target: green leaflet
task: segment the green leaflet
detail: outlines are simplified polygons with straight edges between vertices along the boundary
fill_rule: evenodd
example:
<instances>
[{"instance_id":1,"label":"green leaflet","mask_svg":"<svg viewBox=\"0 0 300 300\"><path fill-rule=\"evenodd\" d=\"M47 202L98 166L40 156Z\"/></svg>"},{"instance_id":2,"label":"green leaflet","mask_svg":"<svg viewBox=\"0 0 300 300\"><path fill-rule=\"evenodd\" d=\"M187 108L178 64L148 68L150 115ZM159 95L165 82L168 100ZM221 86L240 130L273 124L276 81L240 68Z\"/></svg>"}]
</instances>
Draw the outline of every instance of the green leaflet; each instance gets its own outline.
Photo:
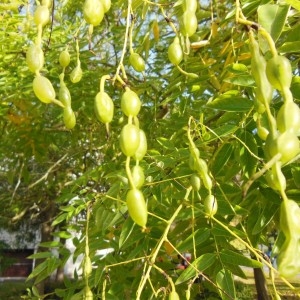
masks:
<instances>
[{"instance_id":1,"label":"green leaflet","mask_svg":"<svg viewBox=\"0 0 300 300\"><path fill-rule=\"evenodd\" d=\"M287 16L289 11L289 5L267 4L259 6L258 11L258 23L268 31L271 35L274 41L276 41L280 36L286 21Z\"/></svg>"},{"instance_id":2,"label":"green leaflet","mask_svg":"<svg viewBox=\"0 0 300 300\"><path fill-rule=\"evenodd\" d=\"M236 295L235 290L234 280L231 272L226 269L222 269L217 275L216 278L216 282L219 288L220 288L219 293L223 300L227 300L236 299Z\"/></svg>"},{"instance_id":3,"label":"green leaflet","mask_svg":"<svg viewBox=\"0 0 300 300\"><path fill-rule=\"evenodd\" d=\"M195 260L188 268L184 270L176 281L175 284L180 284L186 281L209 268L216 260L217 259L215 254L213 253L205 253Z\"/></svg>"},{"instance_id":4,"label":"green leaflet","mask_svg":"<svg viewBox=\"0 0 300 300\"><path fill-rule=\"evenodd\" d=\"M245 266L253 268L261 268L263 264L256 260L254 260L246 256L230 250L226 249L222 249L220 253L219 254L221 260L224 265L229 264Z\"/></svg>"},{"instance_id":5,"label":"green leaflet","mask_svg":"<svg viewBox=\"0 0 300 300\"><path fill-rule=\"evenodd\" d=\"M298 0L286 0L285 2L293 7L299 11L300 11L300 1Z\"/></svg>"},{"instance_id":6,"label":"green leaflet","mask_svg":"<svg viewBox=\"0 0 300 300\"><path fill-rule=\"evenodd\" d=\"M207 104L206 106L210 108L217 109L224 111L238 112L242 112L249 111L253 106L253 101L250 100L236 93L236 91L229 91L219 96L212 101Z\"/></svg>"}]
</instances>

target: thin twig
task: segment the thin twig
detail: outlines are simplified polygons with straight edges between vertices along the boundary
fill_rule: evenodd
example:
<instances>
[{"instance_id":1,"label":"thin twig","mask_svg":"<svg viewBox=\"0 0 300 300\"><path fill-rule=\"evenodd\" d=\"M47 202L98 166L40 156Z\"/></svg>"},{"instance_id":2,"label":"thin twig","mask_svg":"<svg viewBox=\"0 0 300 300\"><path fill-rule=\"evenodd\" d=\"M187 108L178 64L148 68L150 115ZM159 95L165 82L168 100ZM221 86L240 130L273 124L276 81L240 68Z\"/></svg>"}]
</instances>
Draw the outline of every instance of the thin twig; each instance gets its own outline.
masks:
<instances>
[{"instance_id":1,"label":"thin twig","mask_svg":"<svg viewBox=\"0 0 300 300\"><path fill-rule=\"evenodd\" d=\"M66 154L61 158L53 165L52 165L42 177L30 185L29 185L28 189L30 189L34 187L36 185L42 181L47 179L48 176L54 168L62 162L67 156L67 154Z\"/></svg>"},{"instance_id":2,"label":"thin twig","mask_svg":"<svg viewBox=\"0 0 300 300\"><path fill-rule=\"evenodd\" d=\"M24 165L24 163L23 161L20 169L17 183L13 192L13 193L11 201L12 202L16 193L17 190L21 182L22 173Z\"/></svg>"}]
</instances>

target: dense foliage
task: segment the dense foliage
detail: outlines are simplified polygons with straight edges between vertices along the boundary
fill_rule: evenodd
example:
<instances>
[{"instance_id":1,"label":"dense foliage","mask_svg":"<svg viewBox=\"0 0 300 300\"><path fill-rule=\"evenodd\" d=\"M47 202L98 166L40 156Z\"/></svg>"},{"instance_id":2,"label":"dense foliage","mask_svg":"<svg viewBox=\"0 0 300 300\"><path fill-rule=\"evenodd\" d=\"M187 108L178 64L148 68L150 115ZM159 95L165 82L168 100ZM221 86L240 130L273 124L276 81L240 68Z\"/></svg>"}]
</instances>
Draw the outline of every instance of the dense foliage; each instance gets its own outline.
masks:
<instances>
[{"instance_id":1,"label":"dense foliage","mask_svg":"<svg viewBox=\"0 0 300 300\"><path fill-rule=\"evenodd\" d=\"M223 299L236 299L235 277L246 278L243 266L260 269L266 264L271 270L272 278L281 275L291 290L290 279L300 272L298 256L300 252L300 171L299 158L300 110L300 79L299 75L300 47L300 9L298 0L280 1L257 0L231 1L203 1L181 0L176 2L139 0L33 1L15 1L0 2L0 91L1 163L0 176L1 226L15 228L24 224L41 227L43 235L39 253L33 256L39 263L31 275L34 285L28 298L44 298L40 283L65 264L71 254L65 247L65 239L71 239L76 248L73 259L83 256L81 267L74 275L75 281L64 277L64 287L54 292L62 299L185 299L192 299L206 292ZM269 245L268 237L273 234L277 236L272 255L278 257L279 273L259 249L259 245ZM275 282L268 292L279 299ZM100 249L113 249L105 256L98 255ZM52 254L55 248L60 256Z\"/></svg>"}]
</instances>

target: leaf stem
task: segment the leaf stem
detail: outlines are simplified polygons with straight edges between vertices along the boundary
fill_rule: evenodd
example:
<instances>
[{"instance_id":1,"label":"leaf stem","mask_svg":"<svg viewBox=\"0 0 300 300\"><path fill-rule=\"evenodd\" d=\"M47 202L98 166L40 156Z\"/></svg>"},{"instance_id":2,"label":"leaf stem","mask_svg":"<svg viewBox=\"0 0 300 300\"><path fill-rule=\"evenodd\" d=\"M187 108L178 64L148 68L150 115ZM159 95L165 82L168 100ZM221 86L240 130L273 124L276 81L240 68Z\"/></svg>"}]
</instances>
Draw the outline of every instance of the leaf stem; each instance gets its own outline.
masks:
<instances>
[{"instance_id":1,"label":"leaf stem","mask_svg":"<svg viewBox=\"0 0 300 300\"><path fill-rule=\"evenodd\" d=\"M266 29L260 26L258 30L261 35L266 39L270 48L270 50L272 54L272 56L277 56L278 54L275 44L274 40L273 39L269 33L269 32L266 31Z\"/></svg>"},{"instance_id":2,"label":"leaf stem","mask_svg":"<svg viewBox=\"0 0 300 300\"><path fill-rule=\"evenodd\" d=\"M130 158L131 157L127 156L126 163L126 172L128 179L130 188L133 189L135 188L132 175L130 167Z\"/></svg>"},{"instance_id":3,"label":"leaf stem","mask_svg":"<svg viewBox=\"0 0 300 300\"><path fill-rule=\"evenodd\" d=\"M248 190L255 180L262 176L265 172L269 169L278 161L279 161L282 155L279 152L278 154L274 156L271 160L266 163L261 170L260 170L251 177L244 186L243 189L243 198L245 198L248 191Z\"/></svg>"},{"instance_id":4,"label":"leaf stem","mask_svg":"<svg viewBox=\"0 0 300 300\"><path fill-rule=\"evenodd\" d=\"M110 79L111 78L110 75L104 75L101 77L100 84L100 92L104 92L105 82L105 81Z\"/></svg>"},{"instance_id":5,"label":"leaf stem","mask_svg":"<svg viewBox=\"0 0 300 300\"><path fill-rule=\"evenodd\" d=\"M176 65L177 69L183 74L188 77L193 78L195 79L199 77L197 74L193 73L189 73L185 71L178 65Z\"/></svg>"},{"instance_id":6,"label":"leaf stem","mask_svg":"<svg viewBox=\"0 0 300 300\"><path fill-rule=\"evenodd\" d=\"M242 239L230 229L220 221L213 216L211 216L211 219L222 227L227 231L233 236L241 242L250 252L254 254L254 256L259 260L261 257L263 261L270 269L277 271L276 270L269 262L262 258L262 257L255 249Z\"/></svg>"},{"instance_id":7,"label":"leaf stem","mask_svg":"<svg viewBox=\"0 0 300 300\"><path fill-rule=\"evenodd\" d=\"M168 240L167 236L174 221L177 216L183 207L183 204L180 204L172 216L167 222L167 225L162 236L154 249L152 255L151 254L150 264L145 274L142 278L139 285L136 295L136 299L139 300L144 287L150 275L151 270L155 262L159 252L164 242ZM184 199L185 200L187 200L192 189L193 188L189 187L186 192Z\"/></svg>"},{"instance_id":8,"label":"leaf stem","mask_svg":"<svg viewBox=\"0 0 300 300\"><path fill-rule=\"evenodd\" d=\"M132 5L132 0L128 0L127 14L126 23L126 27L124 41L122 52L119 64L116 71L115 75L113 79L113 82L115 82L115 81L119 75L120 70L123 63L126 51L127 44L128 42L128 38L130 26L130 21ZM124 68L121 70L124 71Z\"/></svg>"}]
</instances>

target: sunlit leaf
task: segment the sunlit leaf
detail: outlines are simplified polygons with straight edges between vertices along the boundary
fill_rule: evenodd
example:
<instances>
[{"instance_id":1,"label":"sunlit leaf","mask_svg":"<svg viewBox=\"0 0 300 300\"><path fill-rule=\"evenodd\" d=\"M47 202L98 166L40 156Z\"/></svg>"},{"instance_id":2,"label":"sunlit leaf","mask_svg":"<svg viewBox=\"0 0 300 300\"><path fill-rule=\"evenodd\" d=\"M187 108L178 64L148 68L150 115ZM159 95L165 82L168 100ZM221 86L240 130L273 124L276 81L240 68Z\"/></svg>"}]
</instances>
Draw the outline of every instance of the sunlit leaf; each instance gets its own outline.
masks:
<instances>
[{"instance_id":1,"label":"sunlit leaf","mask_svg":"<svg viewBox=\"0 0 300 300\"><path fill-rule=\"evenodd\" d=\"M279 49L278 49L280 53L290 53L297 52L300 47L300 41L295 41L297 42L287 42L283 44L282 45Z\"/></svg>"},{"instance_id":2,"label":"sunlit leaf","mask_svg":"<svg viewBox=\"0 0 300 300\"><path fill-rule=\"evenodd\" d=\"M228 77L223 80L225 82L231 83L235 85L242 86L253 86L255 82L254 81L253 77L250 75L238 75L240 76Z\"/></svg>"},{"instance_id":3,"label":"sunlit leaf","mask_svg":"<svg viewBox=\"0 0 300 300\"><path fill-rule=\"evenodd\" d=\"M219 253L221 261L226 265L227 264L239 265L244 266L255 268L259 268L262 267L262 263L252 259L246 256L230 250L228 249L222 249L220 253Z\"/></svg>"},{"instance_id":4,"label":"sunlit leaf","mask_svg":"<svg viewBox=\"0 0 300 300\"><path fill-rule=\"evenodd\" d=\"M224 94L216 98L211 102L209 102L206 106L210 108L216 109L224 111L239 112L249 111L252 107L253 106L253 102L247 98L240 96L236 95L232 95L228 94Z\"/></svg>"},{"instance_id":5,"label":"sunlit leaf","mask_svg":"<svg viewBox=\"0 0 300 300\"><path fill-rule=\"evenodd\" d=\"M271 35L275 42L280 36L282 31L285 24L289 9L289 5L271 4L263 4L265 5L261 5L258 9L258 23L266 29Z\"/></svg>"},{"instance_id":6,"label":"sunlit leaf","mask_svg":"<svg viewBox=\"0 0 300 300\"><path fill-rule=\"evenodd\" d=\"M300 11L300 2L297 0L286 0L285 2L293 7L299 11Z\"/></svg>"}]
</instances>

